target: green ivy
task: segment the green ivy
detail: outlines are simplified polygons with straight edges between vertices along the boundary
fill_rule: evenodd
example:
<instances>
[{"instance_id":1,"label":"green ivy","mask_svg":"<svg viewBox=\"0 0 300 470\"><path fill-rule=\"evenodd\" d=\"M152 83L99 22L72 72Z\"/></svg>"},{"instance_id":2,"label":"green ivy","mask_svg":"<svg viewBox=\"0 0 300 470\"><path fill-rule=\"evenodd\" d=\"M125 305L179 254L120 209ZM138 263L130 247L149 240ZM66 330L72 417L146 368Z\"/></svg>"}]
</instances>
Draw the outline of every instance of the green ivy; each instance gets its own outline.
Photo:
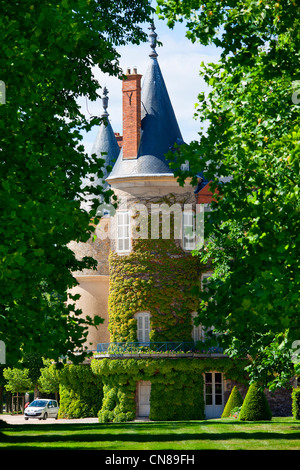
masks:
<instances>
[{"instance_id":1,"label":"green ivy","mask_svg":"<svg viewBox=\"0 0 300 470\"><path fill-rule=\"evenodd\" d=\"M198 303L197 290L192 288L199 284L199 260L188 253L184 252L174 239L168 240L138 239L133 241L133 250L128 256L121 256L112 252L109 259L110 267L110 281L109 310L111 342L132 342L137 341L137 323L134 315L140 311L149 311L151 328L150 341L192 341L192 326L191 313L197 309Z\"/></svg>"},{"instance_id":2,"label":"green ivy","mask_svg":"<svg viewBox=\"0 0 300 470\"><path fill-rule=\"evenodd\" d=\"M188 359L184 358L170 359L152 359L124 359L120 360L106 359L99 360L95 359L91 361L91 368L94 374L100 376L103 383L103 398L102 407L98 414L99 422L117 422L134 420L136 416L136 398L137 382L142 381L151 381L150 409L150 419L155 421L160 420L173 420L204 419L203 373L212 370L217 370L225 374L226 378L234 380L238 377L241 381L243 374L243 365L228 358L222 358Z\"/></svg>"},{"instance_id":3,"label":"green ivy","mask_svg":"<svg viewBox=\"0 0 300 470\"><path fill-rule=\"evenodd\" d=\"M102 405L103 389L101 378L98 374L97 377L92 371L90 367L85 365L66 365L60 373L60 385L59 389L60 395L60 401L59 418L80 418L96 416Z\"/></svg>"}]
</instances>

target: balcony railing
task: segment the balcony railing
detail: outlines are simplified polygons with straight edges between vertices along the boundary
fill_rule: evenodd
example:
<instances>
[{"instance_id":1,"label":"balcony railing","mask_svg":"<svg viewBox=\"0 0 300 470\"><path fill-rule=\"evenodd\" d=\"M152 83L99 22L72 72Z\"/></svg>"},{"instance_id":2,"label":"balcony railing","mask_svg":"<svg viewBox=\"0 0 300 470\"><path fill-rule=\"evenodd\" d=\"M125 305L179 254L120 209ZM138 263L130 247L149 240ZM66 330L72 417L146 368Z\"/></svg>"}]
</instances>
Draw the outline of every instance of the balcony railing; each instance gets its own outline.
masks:
<instances>
[{"instance_id":1,"label":"balcony railing","mask_svg":"<svg viewBox=\"0 0 300 470\"><path fill-rule=\"evenodd\" d=\"M113 342L111 343L97 343L97 354L113 356L134 355L183 355L192 354L190 355L199 354L223 354L223 349L219 347L215 347L205 348L194 342Z\"/></svg>"}]
</instances>

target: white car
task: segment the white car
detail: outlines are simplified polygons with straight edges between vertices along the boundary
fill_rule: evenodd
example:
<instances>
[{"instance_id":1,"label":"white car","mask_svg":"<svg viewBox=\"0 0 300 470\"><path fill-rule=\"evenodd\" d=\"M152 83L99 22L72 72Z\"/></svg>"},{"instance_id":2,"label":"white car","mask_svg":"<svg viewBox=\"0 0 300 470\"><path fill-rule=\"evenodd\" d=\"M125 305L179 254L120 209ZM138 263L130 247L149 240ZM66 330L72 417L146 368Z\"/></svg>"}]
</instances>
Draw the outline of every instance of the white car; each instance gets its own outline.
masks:
<instances>
[{"instance_id":1,"label":"white car","mask_svg":"<svg viewBox=\"0 0 300 470\"><path fill-rule=\"evenodd\" d=\"M56 400L48 399L36 399L25 408L24 417L26 421L30 418L37 418L40 420L49 418L53 418L57 419L58 415L59 408L58 404Z\"/></svg>"}]
</instances>

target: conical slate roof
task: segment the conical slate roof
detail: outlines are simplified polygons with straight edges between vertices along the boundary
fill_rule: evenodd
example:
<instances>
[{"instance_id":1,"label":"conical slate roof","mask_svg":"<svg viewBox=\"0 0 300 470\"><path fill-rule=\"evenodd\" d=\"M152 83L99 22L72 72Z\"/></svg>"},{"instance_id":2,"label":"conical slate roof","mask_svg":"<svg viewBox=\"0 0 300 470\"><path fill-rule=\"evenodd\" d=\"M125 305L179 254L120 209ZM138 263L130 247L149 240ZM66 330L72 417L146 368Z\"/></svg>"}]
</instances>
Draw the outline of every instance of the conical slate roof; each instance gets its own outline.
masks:
<instances>
[{"instance_id":1,"label":"conical slate roof","mask_svg":"<svg viewBox=\"0 0 300 470\"><path fill-rule=\"evenodd\" d=\"M174 148L175 143L179 145L183 143L182 137L163 77L157 58L154 41L151 45L152 49L150 56L150 62L143 81L141 99L142 103L141 122L141 135L139 149L136 159L128 160L123 160L121 151L118 159L112 171L107 180L123 177L134 176L146 176L172 174L174 173L169 167L165 155L167 153ZM152 34L156 35L152 26Z\"/></svg>"},{"instance_id":2,"label":"conical slate roof","mask_svg":"<svg viewBox=\"0 0 300 470\"><path fill-rule=\"evenodd\" d=\"M104 109L102 116L103 120L99 127L97 135L91 150L91 155L95 154L104 160L104 164L102 168L103 174L103 178L99 178L97 175L91 174L86 176L82 183L82 187L87 185L95 187L101 185L102 185L104 189L108 189L109 185L105 180L108 174L118 157L120 150L118 143L108 117L109 115L107 111L108 101L108 90L104 86L102 101ZM91 209L91 201L94 197L90 195L85 195L85 202L82 203L82 208L88 211ZM102 202L103 197L99 197L99 203Z\"/></svg>"},{"instance_id":3,"label":"conical slate roof","mask_svg":"<svg viewBox=\"0 0 300 470\"><path fill-rule=\"evenodd\" d=\"M99 157L106 161L102 169L104 173L104 179L107 175L107 167L111 165L111 168L117 159L120 152L120 149L118 144L113 130L109 120L105 118L105 121L101 123L95 140L90 154L95 154Z\"/></svg>"},{"instance_id":4,"label":"conical slate roof","mask_svg":"<svg viewBox=\"0 0 300 470\"><path fill-rule=\"evenodd\" d=\"M102 100L104 111L102 115L103 121L100 126L95 140L93 146L91 150L91 154L95 154L99 157L106 161L102 169L104 173L104 178L108 177L107 176L107 166L113 166L120 152L120 149L116 138L108 117L109 115L107 111L108 103L108 90L104 87Z\"/></svg>"}]
</instances>

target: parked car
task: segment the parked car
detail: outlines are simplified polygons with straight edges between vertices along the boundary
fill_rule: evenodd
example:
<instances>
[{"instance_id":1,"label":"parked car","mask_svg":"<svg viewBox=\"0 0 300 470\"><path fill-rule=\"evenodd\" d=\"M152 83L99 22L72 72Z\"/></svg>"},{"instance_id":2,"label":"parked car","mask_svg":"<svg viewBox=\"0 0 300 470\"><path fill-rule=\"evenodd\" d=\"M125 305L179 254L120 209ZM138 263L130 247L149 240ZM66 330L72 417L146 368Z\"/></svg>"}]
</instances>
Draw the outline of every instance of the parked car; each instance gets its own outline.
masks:
<instances>
[{"instance_id":1,"label":"parked car","mask_svg":"<svg viewBox=\"0 0 300 470\"><path fill-rule=\"evenodd\" d=\"M24 412L24 417L26 421L30 418L36 418L40 420L49 418L53 418L57 419L58 415L59 408L58 404L56 400L48 399L36 399L29 404L26 408Z\"/></svg>"}]
</instances>

